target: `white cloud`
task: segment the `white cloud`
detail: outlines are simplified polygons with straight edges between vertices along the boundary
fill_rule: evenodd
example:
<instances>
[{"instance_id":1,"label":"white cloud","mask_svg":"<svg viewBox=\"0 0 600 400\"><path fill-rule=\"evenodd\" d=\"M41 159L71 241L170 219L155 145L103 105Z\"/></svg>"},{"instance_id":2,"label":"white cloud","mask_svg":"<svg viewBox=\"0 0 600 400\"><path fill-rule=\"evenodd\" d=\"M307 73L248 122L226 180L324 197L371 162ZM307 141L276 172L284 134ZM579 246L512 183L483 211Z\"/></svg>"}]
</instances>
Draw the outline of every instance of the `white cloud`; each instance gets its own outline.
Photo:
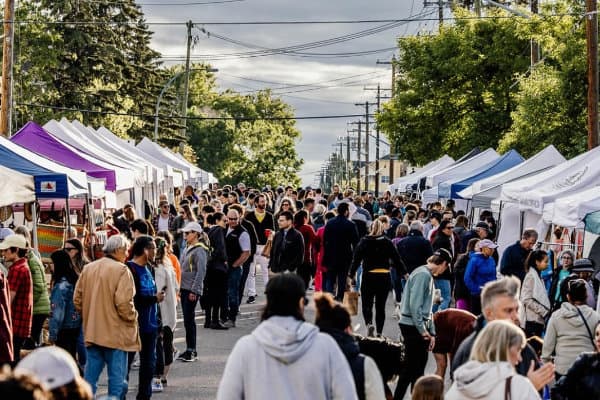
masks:
<instances>
[{"instance_id":1,"label":"white cloud","mask_svg":"<svg viewBox=\"0 0 600 400\"><path fill-rule=\"evenodd\" d=\"M159 7L143 6L147 21L183 23L188 20L207 23L203 26L206 30L241 41L271 48L277 48L340 36L377 26L382 24L306 25L212 25L207 22L319 20L355 20L402 19L420 13L423 7L422 0L336 0L329 1L315 0L294 1L286 0L247 0L242 2L208 5ZM230 88L240 91L282 86L240 79L231 76L240 76L258 80L296 84L305 84L332 80L347 76L371 74L322 84L322 86L336 86L313 91L290 93L281 97L295 108L297 116L361 114L364 108L353 106L356 102L374 101L374 92L365 92L362 87L380 84L384 87L390 86L389 66L376 65L376 59L389 60L391 52L351 58L312 58L277 56L211 61L212 65L218 69L217 82L222 89ZM314 176L331 152L338 136L345 136L348 119L323 119L319 120L299 120L297 125L304 136L297 146L298 154L306 161L300 175L304 184L313 184ZM413 22L375 35L309 51L332 53L395 47L397 36L425 29L435 29L433 22ZM186 29L184 25L169 26L149 25L154 32L153 47L165 55L185 57ZM192 55L200 55L245 52L249 49L229 44L214 37L207 37L194 30L199 39ZM275 92L288 92L296 90L291 88Z\"/></svg>"}]
</instances>

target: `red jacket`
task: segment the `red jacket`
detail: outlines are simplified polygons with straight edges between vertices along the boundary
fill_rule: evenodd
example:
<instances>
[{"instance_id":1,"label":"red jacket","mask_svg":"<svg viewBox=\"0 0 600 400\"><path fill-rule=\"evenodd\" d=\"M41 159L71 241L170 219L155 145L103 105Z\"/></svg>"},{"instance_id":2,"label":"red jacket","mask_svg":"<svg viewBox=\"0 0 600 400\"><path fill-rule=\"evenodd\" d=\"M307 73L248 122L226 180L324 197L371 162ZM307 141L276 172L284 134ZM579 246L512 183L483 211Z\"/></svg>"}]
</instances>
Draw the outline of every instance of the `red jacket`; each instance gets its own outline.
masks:
<instances>
[{"instance_id":1,"label":"red jacket","mask_svg":"<svg viewBox=\"0 0 600 400\"><path fill-rule=\"evenodd\" d=\"M313 227L310 225L306 224L295 228L302 234L304 241L304 263L313 263L313 258L312 254L313 252L313 245L318 242L318 237L317 237Z\"/></svg>"},{"instance_id":2,"label":"red jacket","mask_svg":"<svg viewBox=\"0 0 600 400\"><path fill-rule=\"evenodd\" d=\"M8 363L13 361L13 345L11 314L10 299L10 292L7 279L6 278L2 271L0 271L0 364Z\"/></svg>"}]
</instances>

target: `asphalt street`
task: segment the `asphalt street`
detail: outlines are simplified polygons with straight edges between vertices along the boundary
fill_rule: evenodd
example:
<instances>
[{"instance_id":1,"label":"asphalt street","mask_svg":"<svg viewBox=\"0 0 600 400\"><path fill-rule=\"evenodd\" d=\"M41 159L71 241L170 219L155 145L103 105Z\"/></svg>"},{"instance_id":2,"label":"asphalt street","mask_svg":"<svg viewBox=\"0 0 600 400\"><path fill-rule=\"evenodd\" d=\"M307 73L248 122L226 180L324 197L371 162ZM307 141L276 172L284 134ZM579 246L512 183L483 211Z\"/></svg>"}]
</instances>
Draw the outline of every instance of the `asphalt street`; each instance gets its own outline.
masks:
<instances>
[{"instance_id":1,"label":"asphalt street","mask_svg":"<svg viewBox=\"0 0 600 400\"><path fill-rule=\"evenodd\" d=\"M169 372L168 385L162 393L154 393L152 398L173 400L194 399L208 400L216 398L219 383L229 354L238 339L245 335L250 334L260 321L260 313L266 301L265 295L259 295L255 304L247 305L244 298L239 319L236 327L225 331L203 329L204 315L199 306L196 315L198 342L198 361L189 363L178 361L174 361ZM397 320L393 318L394 303L391 292L387 302L386 313L386 322L384 328L384 336L394 339L399 337L399 330ZM173 344L181 351L185 350L185 333L180 309ZM134 399L137 392L138 371L132 368L129 384L129 390L127 399ZM360 311L358 316L353 317L353 329L360 334L366 334L366 328ZM98 383L98 395L105 394L108 386L105 372ZM314 305L311 301L305 310L305 319L310 322L314 321ZM431 355L425 373L433 373L435 369L435 363ZM257 279L257 289L260 294L263 290L262 279L260 273ZM312 292L308 291L309 297L312 297ZM408 395L404 399L411 399Z\"/></svg>"}]
</instances>

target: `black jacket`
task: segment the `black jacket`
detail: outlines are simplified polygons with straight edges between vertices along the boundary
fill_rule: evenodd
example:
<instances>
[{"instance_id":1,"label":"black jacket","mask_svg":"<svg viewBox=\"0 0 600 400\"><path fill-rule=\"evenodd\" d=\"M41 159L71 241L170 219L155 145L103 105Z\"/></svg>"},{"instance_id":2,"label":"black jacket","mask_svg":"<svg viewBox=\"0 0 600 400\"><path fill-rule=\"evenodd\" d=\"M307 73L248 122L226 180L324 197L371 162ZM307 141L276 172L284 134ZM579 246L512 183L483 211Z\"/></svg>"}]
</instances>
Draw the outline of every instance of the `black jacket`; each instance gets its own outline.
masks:
<instances>
[{"instance_id":1,"label":"black jacket","mask_svg":"<svg viewBox=\"0 0 600 400\"><path fill-rule=\"evenodd\" d=\"M519 240L516 243L506 248L503 253L502 257L500 270L501 274L517 276L522 282L526 274L525 269L525 262L530 251L523 249Z\"/></svg>"},{"instance_id":2,"label":"black jacket","mask_svg":"<svg viewBox=\"0 0 600 400\"><path fill-rule=\"evenodd\" d=\"M324 250L323 265L337 271L347 271L352 261L353 251L358 242L358 232L355 224L343 216L339 215L328 221L324 230Z\"/></svg>"},{"instance_id":3,"label":"black jacket","mask_svg":"<svg viewBox=\"0 0 600 400\"><path fill-rule=\"evenodd\" d=\"M455 279L454 290L454 299L469 299L471 295L464 281L464 276L470 257L470 253L464 253L459 256L454 266L454 275Z\"/></svg>"},{"instance_id":4,"label":"black jacket","mask_svg":"<svg viewBox=\"0 0 600 400\"><path fill-rule=\"evenodd\" d=\"M249 222L254 226L256 232L257 242L258 245L265 245L267 241L265 234L265 230L268 229L274 232L275 230L275 225L273 216L270 212L266 211L266 214L261 222L258 221L255 211L246 214L244 219Z\"/></svg>"},{"instance_id":5,"label":"black jacket","mask_svg":"<svg viewBox=\"0 0 600 400\"><path fill-rule=\"evenodd\" d=\"M353 376L359 400L363 400L366 398L365 387L365 373L364 368L365 356L360 353L360 349L358 343L354 337L338 329L321 329L322 332L330 335L336 341L349 363Z\"/></svg>"},{"instance_id":6,"label":"black jacket","mask_svg":"<svg viewBox=\"0 0 600 400\"><path fill-rule=\"evenodd\" d=\"M219 226L214 226L209 229L207 234L209 238L211 250L209 259L207 263L207 270L212 269L227 272L227 256L225 238L225 230Z\"/></svg>"},{"instance_id":7,"label":"black jacket","mask_svg":"<svg viewBox=\"0 0 600 400\"><path fill-rule=\"evenodd\" d=\"M295 271L301 266L304 260L304 240L301 233L292 227L288 231L284 241L284 231L282 230L278 231L274 236L269 263L269 268L272 272Z\"/></svg>"},{"instance_id":8,"label":"black jacket","mask_svg":"<svg viewBox=\"0 0 600 400\"><path fill-rule=\"evenodd\" d=\"M596 352L592 353L582 353L577 359L565 375L561 377L553 388L551 398L554 400L563 400L596 399L600 399L600 354Z\"/></svg>"},{"instance_id":9,"label":"black jacket","mask_svg":"<svg viewBox=\"0 0 600 400\"><path fill-rule=\"evenodd\" d=\"M433 251L435 251L442 248L448 250L451 254L456 255L459 247L457 236L454 236L454 246L451 240L451 237L438 230L436 233L435 238L432 244ZM452 271L452 265L450 265L442 274L435 277L435 279L449 280L452 279L453 274ZM453 262L455 258L453 255Z\"/></svg>"},{"instance_id":10,"label":"black jacket","mask_svg":"<svg viewBox=\"0 0 600 400\"><path fill-rule=\"evenodd\" d=\"M406 238L397 243L397 248L398 252L406 267L408 273L411 273L412 271L420 266L425 265L428 258L433 254L433 250L431 244L423 235L421 231L417 230L411 230Z\"/></svg>"},{"instance_id":11,"label":"black jacket","mask_svg":"<svg viewBox=\"0 0 600 400\"><path fill-rule=\"evenodd\" d=\"M452 361L450 373L451 379L454 373L457 368L464 364L469 360L472 348L477 337L477 336L485 326L485 320L482 314L480 315L475 322L475 331L464 340L460 345ZM531 363L533 360L537 370L540 366L540 362L534 350L530 345L526 345L521 352L522 361L515 368L518 374L523 376L527 376Z\"/></svg>"},{"instance_id":12,"label":"black jacket","mask_svg":"<svg viewBox=\"0 0 600 400\"><path fill-rule=\"evenodd\" d=\"M390 239L386 235L374 236L369 235L362 238L355 249L354 252L350 273L353 277L361 262L363 266L363 272L367 272L373 269L380 268L385 268L389 270L390 266L396 269L401 276L407 273L406 268L395 247Z\"/></svg>"}]
</instances>

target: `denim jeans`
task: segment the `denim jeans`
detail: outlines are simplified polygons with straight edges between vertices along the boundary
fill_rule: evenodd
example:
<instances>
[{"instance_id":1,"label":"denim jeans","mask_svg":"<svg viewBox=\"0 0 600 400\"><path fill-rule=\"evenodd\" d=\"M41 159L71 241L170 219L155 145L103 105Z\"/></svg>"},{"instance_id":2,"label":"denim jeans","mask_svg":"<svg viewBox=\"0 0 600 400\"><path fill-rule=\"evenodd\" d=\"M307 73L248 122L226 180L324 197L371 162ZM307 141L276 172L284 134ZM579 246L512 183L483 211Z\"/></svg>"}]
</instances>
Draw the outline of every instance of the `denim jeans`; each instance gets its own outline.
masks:
<instances>
[{"instance_id":1,"label":"denim jeans","mask_svg":"<svg viewBox=\"0 0 600 400\"><path fill-rule=\"evenodd\" d=\"M402 276L398 274L397 270L395 268L391 268L390 272L391 272L392 285L394 292L395 302L400 304L401 300L402 293L403 287L403 280Z\"/></svg>"},{"instance_id":2,"label":"denim jeans","mask_svg":"<svg viewBox=\"0 0 600 400\"><path fill-rule=\"evenodd\" d=\"M356 275L356 282L354 290L356 291L360 291L362 278L363 268L361 263L357 270Z\"/></svg>"},{"instance_id":3,"label":"denim jeans","mask_svg":"<svg viewBox=\"0 0 600 400\"><path fill-rule=\"evenodd\" d=\"M191 351L196 351L196 333L195 310L198 300L198 296L196 296L196 300L194 301L189 300L190 291L185 289L181 289L180 292L181 304L185 330L186 334L186 350Z\"/></svg>"},{"instance_id":4,"label":"denim jeans","mask_svg":"<svg viewBox=\"0 0 600 400\"><path fill-rule=\"evenodd\" d=\"M108 395L120 399L124 399L127 392L128 386L126 378L127 374L127 352L117 349L112 349L96 345L87 346L87 361L84 375L84 379L91 385L94 395L97 389L97 381L104 368L105 363L107 365L108 381Z\"/></svg>"},{"instance_id":5,"label":"denim jeans","mask_svg":"<svg viewBox=\"0 0 600 400\"><path fill-rule=\"evenodd\" d=\"M448 308L451 300L451 287L450 280L440 279L435 279L434 282L435 288L440 290L441 294L442 300L440 304L434 304L432 310L435 314L435 312L444 310Z\"/></svg>"},{"instance_id":6,"label":"denim jeans","mask_svg":"<svg viewBox=\"0 0 600 400\"><path fill-rule=\"evenodd\" d=\"M139 353L140 361L138 387L137 400L147 400L151 398L152 394L152 390L151 386L156 364L156 353L157 331L151 332L140 332L141 348ZM129 370L136 354L135 352L130 352L128 355L128 367L127 378L129 375Z\"/></svg>"},{"instance_id":7,"label":"denim jeans","mask_svg":"<svg viewBox=\"0 0 600 400\"><path fill-rule=\"evenodd\" d=\"M230 320L235 321L239 310L240 299L239 296L239 290L243 269L241 266L236 268L230 268L228 272L228 317Z\"/></svg>"},{"instance_id":8,"label":"denim jeans","mask_svg":"<svg viewBox=\"0 0 600 400\"><path fill-rule=\"evenodd\" d=\"M77 343L77 359L80 367L84 371L87 360L87 350L85 346L83 329L81 329Z\"/></svg>"}]
</instances>

